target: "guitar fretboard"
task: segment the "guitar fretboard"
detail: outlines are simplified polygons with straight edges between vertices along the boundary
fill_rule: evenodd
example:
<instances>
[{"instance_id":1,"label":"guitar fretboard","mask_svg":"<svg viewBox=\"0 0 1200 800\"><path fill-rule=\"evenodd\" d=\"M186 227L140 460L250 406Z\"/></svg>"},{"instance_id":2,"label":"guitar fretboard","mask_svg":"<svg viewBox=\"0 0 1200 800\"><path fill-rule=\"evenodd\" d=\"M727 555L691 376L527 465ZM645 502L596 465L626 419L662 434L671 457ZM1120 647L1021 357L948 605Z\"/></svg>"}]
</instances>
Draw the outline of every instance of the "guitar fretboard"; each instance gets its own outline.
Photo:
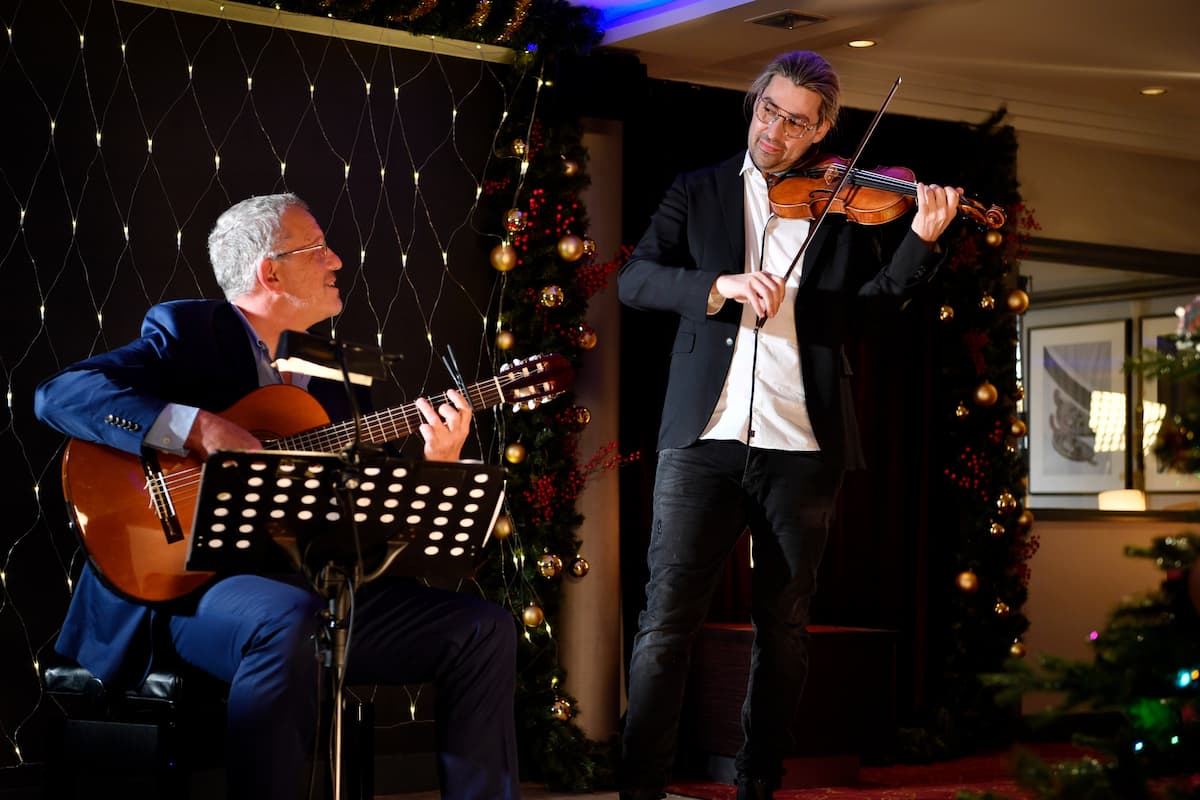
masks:
<instances>
[{"instance_id":1,"label":"guitar fretboard","mask_svg":"<svg viewBox=\"0 0 1200 800\"><path fill-rule=\"evenodd\" d=\"M424 419L415 402L364 415L361 419L361 436L364 441L377 444L407 437L419 428ZM347 447L355 438L355 427L353 419L312 429L265 443L266 449L335 453ZM504 395L501 378L497 377L468 386L465 395L474 410L489 408L502 402ZM428 397L434 408L450 401L446 393Z\"/></svg>"}]
</instances>

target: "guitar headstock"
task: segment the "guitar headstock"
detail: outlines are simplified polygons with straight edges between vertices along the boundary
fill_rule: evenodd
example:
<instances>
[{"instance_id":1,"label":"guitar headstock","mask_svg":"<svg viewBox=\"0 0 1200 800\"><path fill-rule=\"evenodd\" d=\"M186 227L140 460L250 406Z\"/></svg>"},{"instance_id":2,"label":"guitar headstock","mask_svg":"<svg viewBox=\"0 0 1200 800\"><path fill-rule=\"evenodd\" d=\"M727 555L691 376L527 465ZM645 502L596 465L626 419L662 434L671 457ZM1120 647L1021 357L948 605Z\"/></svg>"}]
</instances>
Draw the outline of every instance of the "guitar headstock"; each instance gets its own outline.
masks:
<instances>
[{"instance_id":1,"label":"guitar headstock","mask_svg":"<svg viewBox=\"0 0 1200 800\"><path fill-rule=\"evenodd\" d=\"M573 369L567 358L558 354L531 355L523 359L515 359L503 365L496 379L501 388L504 403L512 403L514 411L533 408L552 399L570 388L573 380Z\"/></svg>"}]
</instances>

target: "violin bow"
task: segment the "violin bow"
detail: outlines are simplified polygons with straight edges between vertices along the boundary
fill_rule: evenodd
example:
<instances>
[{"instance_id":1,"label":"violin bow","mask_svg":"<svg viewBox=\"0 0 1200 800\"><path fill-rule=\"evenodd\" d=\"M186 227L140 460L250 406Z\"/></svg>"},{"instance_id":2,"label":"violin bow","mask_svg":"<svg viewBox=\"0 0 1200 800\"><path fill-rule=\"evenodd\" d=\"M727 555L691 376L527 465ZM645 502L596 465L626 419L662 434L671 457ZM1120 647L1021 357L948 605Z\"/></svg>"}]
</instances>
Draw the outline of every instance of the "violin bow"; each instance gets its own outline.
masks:
<instances>
[{"instance_id":1,"label":"violin bow","mask_svg":"<svg viewBox=\"0 0 1200 800\"><path fill-rule=\"evenodd\" d=\"M831 196L835 200L845 187L861 155L887 108L902 82L902 77L898 75L890 90L872 119L840 178ZM783 276L785 284L825 219L833 204L832 201L826 204L811 226L804 240ZM766 321L766 317L757 317L756 322L756 330L761 329Z\"/></svg>"}]
</instances>

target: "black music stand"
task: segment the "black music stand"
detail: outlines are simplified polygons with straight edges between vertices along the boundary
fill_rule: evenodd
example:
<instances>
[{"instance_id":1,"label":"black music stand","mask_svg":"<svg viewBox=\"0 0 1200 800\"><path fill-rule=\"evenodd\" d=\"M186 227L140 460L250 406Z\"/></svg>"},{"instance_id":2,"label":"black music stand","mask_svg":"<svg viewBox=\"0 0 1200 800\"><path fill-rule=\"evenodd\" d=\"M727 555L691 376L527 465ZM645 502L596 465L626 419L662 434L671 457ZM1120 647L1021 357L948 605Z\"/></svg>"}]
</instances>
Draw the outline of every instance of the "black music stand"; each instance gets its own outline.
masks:
<instances>
[{"instance_id":1,"label":"black music stand","mask_svg":"<svg viewBox=\"0 0 1200 800\"><path fill-rule=\"evenodd\" d=\"M414 462L359 452L351 464L345 455L287 451L221 451L211 454L203 468L186 565L187 569L225 574L279 571L281 549L293 569L300 571L329 603L328 628L333 632L325 663L335 671L332 762L334 800L340 800L343 687L348 619L353 588L387 573L425 577L463 577L470 574L500 512L504 486L504 468L471 462Z\"/></svg>"}]
</instances>

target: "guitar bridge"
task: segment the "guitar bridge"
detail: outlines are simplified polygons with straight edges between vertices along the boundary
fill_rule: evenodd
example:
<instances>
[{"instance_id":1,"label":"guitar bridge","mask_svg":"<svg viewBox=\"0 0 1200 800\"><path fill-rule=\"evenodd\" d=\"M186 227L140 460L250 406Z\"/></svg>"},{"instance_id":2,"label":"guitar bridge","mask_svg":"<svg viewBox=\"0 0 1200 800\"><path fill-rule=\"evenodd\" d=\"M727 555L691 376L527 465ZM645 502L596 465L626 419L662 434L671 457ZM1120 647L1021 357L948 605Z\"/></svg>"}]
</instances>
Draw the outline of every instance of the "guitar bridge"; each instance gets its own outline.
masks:
<instances>
[{"instance_id":1,"label":"guitar bridge","mask_svg":"<svg viewBox=\"0 0 1200 800\"><path fill-rule=\"evenodd\" d=\"M141 461L146 482L146 489L151 501L152 507L162 526L165 539L168 545L184 540L184 534L171 498L167 481L167 476L163 473L156 452L148 449L143 451Z\"/></svg>"}]
</instances>

